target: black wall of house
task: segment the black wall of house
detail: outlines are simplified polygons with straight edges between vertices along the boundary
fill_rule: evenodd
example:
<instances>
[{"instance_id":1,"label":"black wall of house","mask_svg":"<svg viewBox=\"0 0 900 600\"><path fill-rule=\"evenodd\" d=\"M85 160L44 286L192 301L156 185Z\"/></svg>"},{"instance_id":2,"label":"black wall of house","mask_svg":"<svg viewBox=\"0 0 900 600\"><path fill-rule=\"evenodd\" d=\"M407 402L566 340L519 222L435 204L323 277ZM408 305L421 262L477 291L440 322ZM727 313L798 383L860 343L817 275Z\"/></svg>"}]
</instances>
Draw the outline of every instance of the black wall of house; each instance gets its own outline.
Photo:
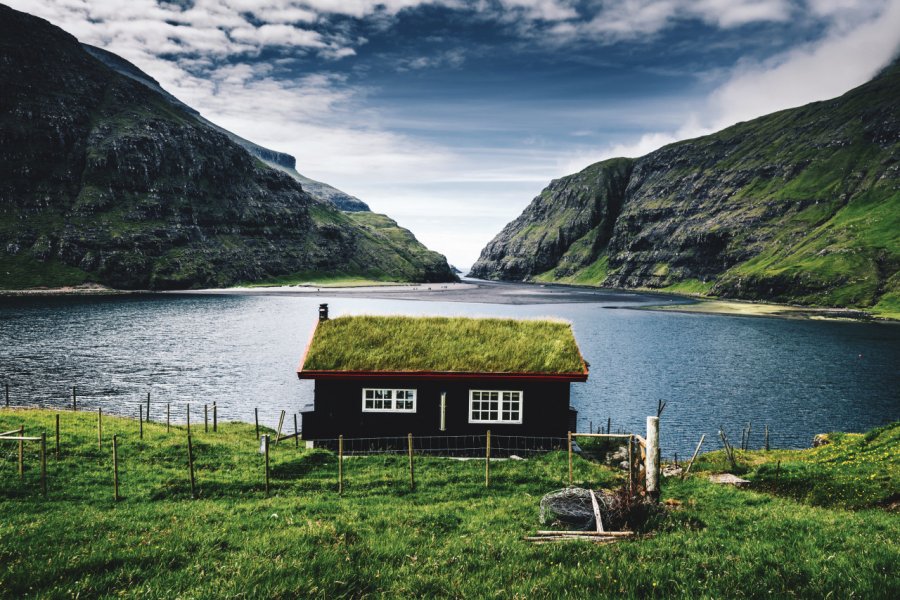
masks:
<instances>
[{"instance_id":1,"label":"black wall of house","mask_svg":"<svg viewBox=\"0 0 900 600\"><path fill-rule=\"evenodd\" d=\"M407 432L423 436L458 435L480 435L489 429L496 435L548 436L565 437L569 428L570 383L566 382L550 382L479 380L425 380L421 381L399 380L346 380L320 379L315 382L315 411L302 413L303 421L302 434L304 439L335 438L342 434L345 438L406 436ZM522 424L469 423L469 393L470 389L489 390L513 390L522 392ZM417 389L416 413L392 412L363 412L362 388ZM440 431L440 398L442 392L446 392L446 431Z\"/></svg>"}]
</instances>

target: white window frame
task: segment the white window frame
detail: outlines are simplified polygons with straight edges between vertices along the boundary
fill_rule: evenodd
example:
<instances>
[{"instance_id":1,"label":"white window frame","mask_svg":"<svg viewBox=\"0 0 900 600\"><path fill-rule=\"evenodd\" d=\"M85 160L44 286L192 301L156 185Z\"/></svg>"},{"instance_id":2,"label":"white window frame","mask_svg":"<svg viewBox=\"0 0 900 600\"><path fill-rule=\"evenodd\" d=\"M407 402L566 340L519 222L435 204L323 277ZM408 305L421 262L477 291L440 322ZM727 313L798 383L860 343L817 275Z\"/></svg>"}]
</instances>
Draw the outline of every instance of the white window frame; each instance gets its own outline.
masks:
<instances>
[{"instance_id":1,"label":"white window frame","mask_svg":"<svg viewBox=\"0 0 900 600\"><path fill-rule=\"evenodd\" d=\"M497 390L469 389L469 398L468 422L473 423L496 424L522 424L524 412L524 392L521 390ZM497 419L474 419L473 416L474 397L476 393L497 393ZM505 401L518 402L518 420L502 419L503 408L502 410L503 393L515 394L519 395L517 400L510 399ZM485 400L479 399L478 402L485 402ZM487 402L495 402L488 398Z\"/></svg>"},{"instance_id":2,"label":"white window frame","mask_svg":"<svg viewBox=\"0 0 900 600\"><path fill-rule=\"evenodd\" d=\"M362 399L362 412L401 413L416 413L416 408L417 390L405 388L363 388L361 393ZM381 392L383 397L380 400L389 400L391 404L390 408L369 408L366 406L367 396L367 392ZM412 408L397 408L396 405L398 392L403 392L404 394L411 393L411 397L399 399L406 401L412 400ZM391 397L384 397L387 393Z\"/></svg>"}]
</instances>

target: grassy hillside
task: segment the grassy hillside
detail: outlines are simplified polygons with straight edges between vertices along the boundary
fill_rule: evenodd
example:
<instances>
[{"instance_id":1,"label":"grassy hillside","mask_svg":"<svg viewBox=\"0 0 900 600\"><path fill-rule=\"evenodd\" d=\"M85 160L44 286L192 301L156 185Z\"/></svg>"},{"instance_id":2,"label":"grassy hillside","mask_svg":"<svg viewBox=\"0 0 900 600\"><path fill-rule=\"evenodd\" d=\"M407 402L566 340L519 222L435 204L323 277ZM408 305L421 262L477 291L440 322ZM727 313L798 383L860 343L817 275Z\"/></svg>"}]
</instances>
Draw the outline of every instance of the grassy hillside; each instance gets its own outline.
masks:
<instances>
[{"instance_id":1,"label":"grassy hillside","mask_svg":"<svg viewBox=\"0 0 900 600\"><path fill-rule=\"evenodd\" d=\"M663 496L673 508L645 537L604 547L577 541L536 547L521 539L539 528L538 503L542 494L565 486L567 467L564 452L522 461L493 462L491 488L484 488L483 462L416 457L416 490L409 490L406 457L345 458L345 494L336 491L336 457L328 451L296 449L289 441L272 450L272 495L263 492L263 465L252 426L225 423L215 435L193 427L199 499L190 499L184 429L149 425L141 442L135 421L105 418L103 450L97 450L96 414L62 413L62 458L49 460L49 498L40 497L35 448L28 445L25 483L17 481L14 446L6 442L0 455L0 589L4 597L279 598L404 597L597 597L896 598L900 592L896 569L900 556L900 516L881 507L849 511L830 501L807 503L806 496L712 486L701 471L684 481L664 480ZM890 479L878 483L896 489L896 426L870 435L866 461L878 461L891 471ZM53 412L0 410L0 431L24 425L27 433L53 430ZM616 485L621 475L575 458L575 482L601 487ZM122 501L112 501L110 435L119 434ZM858 453L857 446L835 444L832 449L794 453L796 463L822 464L828 452ZM866 482L867 506L883 502ZM857 490L854 477L841 478L841 489ZM818 486L819 476L809 472L804 486ZM827 468L838 474L846 467L833 459ZM760 479L766 474L762 464L755 467ZM714 466L715 454L704 466Z\"/></svg>"},{"instance_id":2,"label":"grassy hillside","mask_svg":"<svg viewBox=\"0 0 900 600\"><path fill-rule=\"evenodd\" d=\"M818 306L863 308L879 316L900 318L900 169L900 61L896 61L871 81L836 98L767 115L706 136L671 144L637 159L610 159L555 181L485 247L472 270L478 277L655 289L723 297Z\"/></svg>"},{"instance_id":3,"label":"grassy hillside","mask_svg":"<svg viewBox=\"0 0 900 600\"><path fill-rule=\"evenodd\" d=\"M112 55L87 50L73 37L45 21L0 5L0 78L5 84L0 98L0 289L70 285L90 281L121 289L177 289L227 286L249 281L265 281L298 273L345 274L399 281L435 282L457 280L443 256L428 250L393 222L380 224L377 231L343 214L331 201L313 198L293 177L262 162L258 156L294 161L291 157L250 145L256 154L247 153L246 142L213 125L145 79L108 67Z\"/></svg>"}]
</instances>

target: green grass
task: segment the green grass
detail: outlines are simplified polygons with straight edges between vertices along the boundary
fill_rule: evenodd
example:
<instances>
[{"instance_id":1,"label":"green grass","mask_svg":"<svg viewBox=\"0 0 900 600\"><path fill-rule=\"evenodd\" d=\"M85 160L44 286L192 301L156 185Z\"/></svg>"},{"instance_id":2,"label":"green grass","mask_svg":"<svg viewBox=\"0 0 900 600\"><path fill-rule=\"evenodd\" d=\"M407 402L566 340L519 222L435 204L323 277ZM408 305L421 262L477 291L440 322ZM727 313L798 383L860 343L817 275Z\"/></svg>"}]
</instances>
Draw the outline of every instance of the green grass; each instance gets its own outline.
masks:
<instances>
[{"instance_id":1,"label":"green grass","mask_svg":"<svg viewBox=\"0 0 900 600\"><path fill-rule=\"evenodd\" d=\"M569 323L561 321L427 317L392 317L358 316L338 318L319 323L304 364L304 370L373 371L494 372L505 373L582 373L584 365Z\"/></svg>"},{"instance_id":2,"label":"green grass","mask_svg":"<svg viewBox=\"0 0 900 600\"><path fill-rule=\"evenodd\" d=\"M827 435L828 443L813 449L803 450L774 450L767 452L735 452L740 472L753 482L755 488L790 497L808 504L849 509L883 507L900 501L900 421L862 434L834 433ZM698 471L725 471L728 467L723 452L717 451L703 455L696 464Z\"/></svg>"},{"instance_id":3,"label":"green grass","mask_svg":"<svg viewBox=\"0 0 900 600\"><path fill-rule=\"evenodd\" d=\"M38 287L57 287L77 285L91 280L91 275L79 269L65 265L55 260L41 261L23 254L14 257L0 251L0 289L24 289Z\"/></svg>"},{"instance_id":4,"label":"green grass","mask_svg":"<svg viewBox=\"0 0 900 600\"><path fill-rule=\"evenodd\" d=\"M535 281L544 282L550 282L580 285L592 285L597 286L601 284L606 277L608 272L608 257L604 255L589 265L569 275L563 276L558 276L556 268L550 270L535 277Z\"/></svg>"},{"instance_id":5,"label":"green grass","mask_svg":"<svg viewBox=\"0 0 900 600\"><path fill-rule=\"evenodd\" d=\"M376 279L364 275L349 273L336 273L302 272L293 274L269 278L261 282L254 282L242 284L247 287L269 287L291 285L297 285L319 287L348 287L371 286L385 286L399 283L388 279Z\"/></svg>"},{"instance_id":6,"label":"green grass","mask_svg":"<svg viewBox=\"0 0 900 600\"><path fill-rule=\"evenodd\" d=\"M900 517L881 509L851 511L801 503L793 498L711 485L702 472L684 481L663 480L663 498L680 502L650 535L604 547L581 542L536 546L521 540L539 528L538 507L541 495L566 485L567 455L559 452L524 461L493 462L491 488L484 488L484 462L416 457L416 490L409 489L406 457L345 458L345 493L337 495L337 457L328 451L296 449L289 441L272 449L270 495L264 496L263 465L252 425L222 424L217 435L193 427L198 499L190 499L184 429L149 424L141 442L135 420L104 418L104 448L98 451L94 413L62 413L62 456L49 459L49 498L39 495L36 446L27 445L25 481L21 484L16 475L14 443L6 442L0 454L0 596L14 598L124 597L143 598L557 597L692 598L896 598L900 590L896 569L900 555ZM0 411L0 431L24 424L27 433L53 432L52 411ZM622 475L575 457L575 483L603 488L620 484ZM118 433L122 501L113 502L110 436Z\"/></svg>"},{"instance_id":7,"label":"green grass","mask_svg":"<svg viewBox=\"0 0 900 600\"><path fill-rule=\"evenodd\" d=\"M704 282L697 279L688 279L672 284L660 289L660 291L682 294L702 296L708 296L713 286L713 282Z\"/></svg>"}]
</instances>

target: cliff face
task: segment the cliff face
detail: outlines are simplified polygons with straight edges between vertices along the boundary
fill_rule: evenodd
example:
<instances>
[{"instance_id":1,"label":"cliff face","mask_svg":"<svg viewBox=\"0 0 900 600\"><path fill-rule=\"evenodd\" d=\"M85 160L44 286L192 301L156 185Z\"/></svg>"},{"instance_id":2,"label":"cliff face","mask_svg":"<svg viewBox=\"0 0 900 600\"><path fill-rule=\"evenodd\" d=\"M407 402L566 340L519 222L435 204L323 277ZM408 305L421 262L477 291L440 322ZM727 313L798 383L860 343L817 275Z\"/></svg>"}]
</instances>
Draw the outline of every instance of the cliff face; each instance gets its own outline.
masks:
<instances>
[{"instance_id":1,"label":"cliff face","mask_svg":"<svg viewBox=\"0 0 900 600\"><path fill-rule=\"evenodd\" d=\"M292 155L266 148L239 136L207 120L195 110L164 90L156 80L142 71L138 67L115 54L87 44L81 46L90 54L115 71L140 83L159 94L176 108L192 115L201 122L225 135L252 155L271 167L284 172L302 184L304 190L315 199L332 204L340 210L351 212L370 210L368 206L359 199L329 185L306 177L296 171L296 159Z\"/></svg>"},{"instance_id":2,"label":"cliff face","mask_svg":"<svg viewBox=\"0 0 900 600\"><path fill-rule=\"evenodd\" d=\"M393 238L367 229L328 203L311 198L296 180L266 165L226 135L141 82L114 71L83 49L76 39L44 21L0 6L0 230L0 288L70 284L90 280L121 288L176 288L220 286L301 272L344 273L406 281L447 281L456 279L443 257L424 248L409 234L402 254Z\"/></svg>"},{"instance_id":3,"label":"cliff face","mask_svg":"<svg viewBox=\"0 0 900 600\"><path fill-rule=\"evenodd\" d=\"M472 271L473 276L501 279L533 279L632 288L654 288L740 298L841 306L879 307L890 312L900 300L900 108L900 63L895 63L872 81L836 99L776 113L704 137L673 144L635 160L615 159L593 165L580 173L553 182L483 250Z\"/></svg>"}]
</instances>

